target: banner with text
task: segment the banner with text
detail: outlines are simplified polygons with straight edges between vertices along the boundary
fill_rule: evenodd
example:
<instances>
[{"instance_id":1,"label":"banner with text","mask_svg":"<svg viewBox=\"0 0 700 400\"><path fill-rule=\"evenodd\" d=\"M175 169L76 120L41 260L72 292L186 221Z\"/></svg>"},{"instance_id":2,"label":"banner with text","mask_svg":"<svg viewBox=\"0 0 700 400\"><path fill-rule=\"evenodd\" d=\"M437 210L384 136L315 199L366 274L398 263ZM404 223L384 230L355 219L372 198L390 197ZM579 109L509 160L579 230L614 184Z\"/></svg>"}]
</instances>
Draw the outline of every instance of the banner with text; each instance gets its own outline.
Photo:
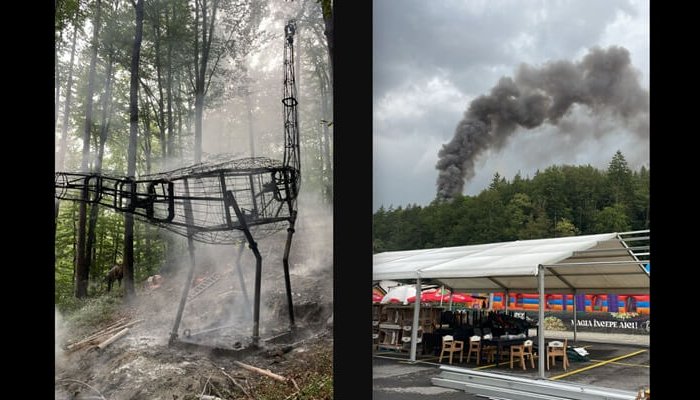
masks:
<instances>
[{"instance_id":1,"label":"banner with text","mask_svg":"<svg viewBox=\"0 0 700 400\"><path fill-rule=\"evenodd\" d=\"M650 319L648 314L641 315L634 313L585 312L577 312L577 331L582 332L599 332L633 334L644 334L648 335L650 332ZM573 312L548 312L545 313L545 329L552 330L573 331L574 321ZM528 311L520 312L514 311L515 316L524 317L526 314L528 318L537 322L538 318L538 312Z\"/></svg>"}]
</instances>

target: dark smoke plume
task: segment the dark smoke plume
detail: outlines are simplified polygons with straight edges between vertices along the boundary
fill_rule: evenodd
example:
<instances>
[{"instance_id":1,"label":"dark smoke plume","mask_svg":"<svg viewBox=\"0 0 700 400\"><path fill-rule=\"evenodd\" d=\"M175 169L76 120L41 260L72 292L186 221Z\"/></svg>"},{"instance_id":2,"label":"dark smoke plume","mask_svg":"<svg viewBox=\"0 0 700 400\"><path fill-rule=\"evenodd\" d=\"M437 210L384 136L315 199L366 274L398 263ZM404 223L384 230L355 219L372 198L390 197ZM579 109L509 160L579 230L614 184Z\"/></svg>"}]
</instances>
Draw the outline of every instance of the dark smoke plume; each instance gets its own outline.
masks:
<instances>
[{"instance_id":1,"label":"dark smoke plume","mask_svg":"<svg viewBox=\"0 0 700 400\"><path fill-rule=\"evenodd\" d=\"M465 181L474 177L474 161L485 150L491 147L498 149L505 145L508 137L519 127L530 129L537 127L546 122L556 126L574 104L586 105L595 116L612 115L642 136L648 135L648 117L649 93L639 85L638 73L631 65L629 53L625 48L614 46L607 49L593 48L578 64L567 61L552 61L539 68L522 63L514 78L502 77L488 95L483 95L473 100L458 125L453 139L442 147L436 167L439 171L437 182L437 198L441 201L449 200L462 193Z\"/></svg>"}]
</instances>

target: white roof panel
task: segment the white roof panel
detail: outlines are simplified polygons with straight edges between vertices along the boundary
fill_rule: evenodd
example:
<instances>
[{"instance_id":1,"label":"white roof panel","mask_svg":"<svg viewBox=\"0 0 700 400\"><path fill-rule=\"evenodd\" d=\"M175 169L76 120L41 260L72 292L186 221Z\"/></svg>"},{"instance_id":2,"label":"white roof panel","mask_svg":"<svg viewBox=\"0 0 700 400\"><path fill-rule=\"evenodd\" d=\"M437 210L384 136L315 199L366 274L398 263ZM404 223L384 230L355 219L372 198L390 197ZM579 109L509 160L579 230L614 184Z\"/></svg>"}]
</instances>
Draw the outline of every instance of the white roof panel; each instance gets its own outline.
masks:
<instances>
[{"instance_id":1,"label":"white roof panel","mask_svg":"<svg viewBox=\"0 0 700 400\"><path fill-rule=\"evenodd\" d=\"M556 289L570 291L582 288L602 290L633 288L643 290L649 288L649 275L643 271L638 260L626 252L626 246L616 233L518 241L443 248L387 252L374 255L373 266L373 280L398 280L415 279L419 276L424 279L436 279L458 290L502 290L506 288L514 290L537 290L538 265L543 265L547 270L545 285L548 291Z\"/></svg>"}]
</instances>

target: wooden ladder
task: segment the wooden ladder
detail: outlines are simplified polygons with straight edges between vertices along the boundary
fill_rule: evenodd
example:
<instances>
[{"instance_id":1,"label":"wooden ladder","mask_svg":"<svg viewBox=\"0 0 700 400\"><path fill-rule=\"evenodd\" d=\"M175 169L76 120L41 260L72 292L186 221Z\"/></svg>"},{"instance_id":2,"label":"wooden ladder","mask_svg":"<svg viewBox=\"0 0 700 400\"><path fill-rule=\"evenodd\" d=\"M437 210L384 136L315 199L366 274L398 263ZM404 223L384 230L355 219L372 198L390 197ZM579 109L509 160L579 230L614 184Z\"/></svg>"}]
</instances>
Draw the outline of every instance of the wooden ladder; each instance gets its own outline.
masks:
<instances>
[{"instance_id":1,"label":"wooden ladder","mask_svg":"<svg viewBox=\"0 0 700 400\"><path fill-rule=\"evenodd\" d=\"M191 301L217 282L221 278L221 274L217 273L212 274L207 276L198 285L191 289L190 293L188 294L187 301Z\"/></svg>"}]
</instances>

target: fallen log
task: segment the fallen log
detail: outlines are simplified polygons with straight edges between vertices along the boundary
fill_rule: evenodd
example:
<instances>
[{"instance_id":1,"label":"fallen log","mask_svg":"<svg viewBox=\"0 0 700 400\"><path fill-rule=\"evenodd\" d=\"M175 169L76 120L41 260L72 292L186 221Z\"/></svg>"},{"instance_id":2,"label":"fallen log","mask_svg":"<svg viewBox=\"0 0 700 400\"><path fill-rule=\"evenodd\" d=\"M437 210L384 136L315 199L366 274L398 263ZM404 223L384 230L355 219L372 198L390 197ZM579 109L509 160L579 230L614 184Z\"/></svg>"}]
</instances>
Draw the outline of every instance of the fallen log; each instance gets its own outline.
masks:
<instances>
[{"instance_id":1,"label":"fallen log","mask_svg":"<svg viewBox=\"0 0 700 400\"><path fill-rule=\"evenodd\" d=\"M263 369L246 364L239 361L232 361L237 365L243 368L272 378L282 382L287 382L288 380L287 378L280 375L274 373L268 370Z\"/></svg>"},{"instance_id":2,"label":"fallen log","mask_svg":"<svg viewBox=\"0 0 700 400\"><path fill-rule=\"evenodd\" d=\"M79 341L67 346L65 350L72 351L70 352L77 350L90 344L94 344L95 341L99 341L105 336L113 333L125 328L130 327L145 320L141 319L125 324L122 322L121 324L103 329Z\"/></svg>"},{"instance_id":3,"label":"fallen log","mask_svg":"<svg viewBox=\"0 0 700 400\"><path fill-rule=\"evenodd\" d=\"M125 328L119 332L106 340L98 345L97 346L98 349L102 350L109 345L125 335L129 332L129 328Z\"/></svg>"},{"instance_id":4,"label":"fallen log","mask_svg":"<svg viewBox=\"0 0 700 400\"><path fill-rule=\"evenodd\" d=\"M104 332L114 328L126 322L128 318L124 317L115 322L99 330L80 340L70 344L66 346L67 350L74 346L83 342L88 341L103 334Z\"/></svg>"},{"instance_id":5,"label":"fallen log","mask_svg":"<svg viewBox=\"0 0 700 400\"><path fill-rule=\"evenodd\" d=\"M112 329L121 325L127 322L130 319L127 317L122 317L116 321L97 331L95 334L99 334L101 332Z\"/></svg>"},{"instance_id":6,"label":"fallen log","mask_svg":"<svg viewBox=\"0 0 700 400\"><path fill-rule=\"evenodd\" d=\"M107 329L108 329L122 324L128 321L129 317L123 317L119 319L111 324L107 326L102 330Z\"/></svg>"}]
</instances>

